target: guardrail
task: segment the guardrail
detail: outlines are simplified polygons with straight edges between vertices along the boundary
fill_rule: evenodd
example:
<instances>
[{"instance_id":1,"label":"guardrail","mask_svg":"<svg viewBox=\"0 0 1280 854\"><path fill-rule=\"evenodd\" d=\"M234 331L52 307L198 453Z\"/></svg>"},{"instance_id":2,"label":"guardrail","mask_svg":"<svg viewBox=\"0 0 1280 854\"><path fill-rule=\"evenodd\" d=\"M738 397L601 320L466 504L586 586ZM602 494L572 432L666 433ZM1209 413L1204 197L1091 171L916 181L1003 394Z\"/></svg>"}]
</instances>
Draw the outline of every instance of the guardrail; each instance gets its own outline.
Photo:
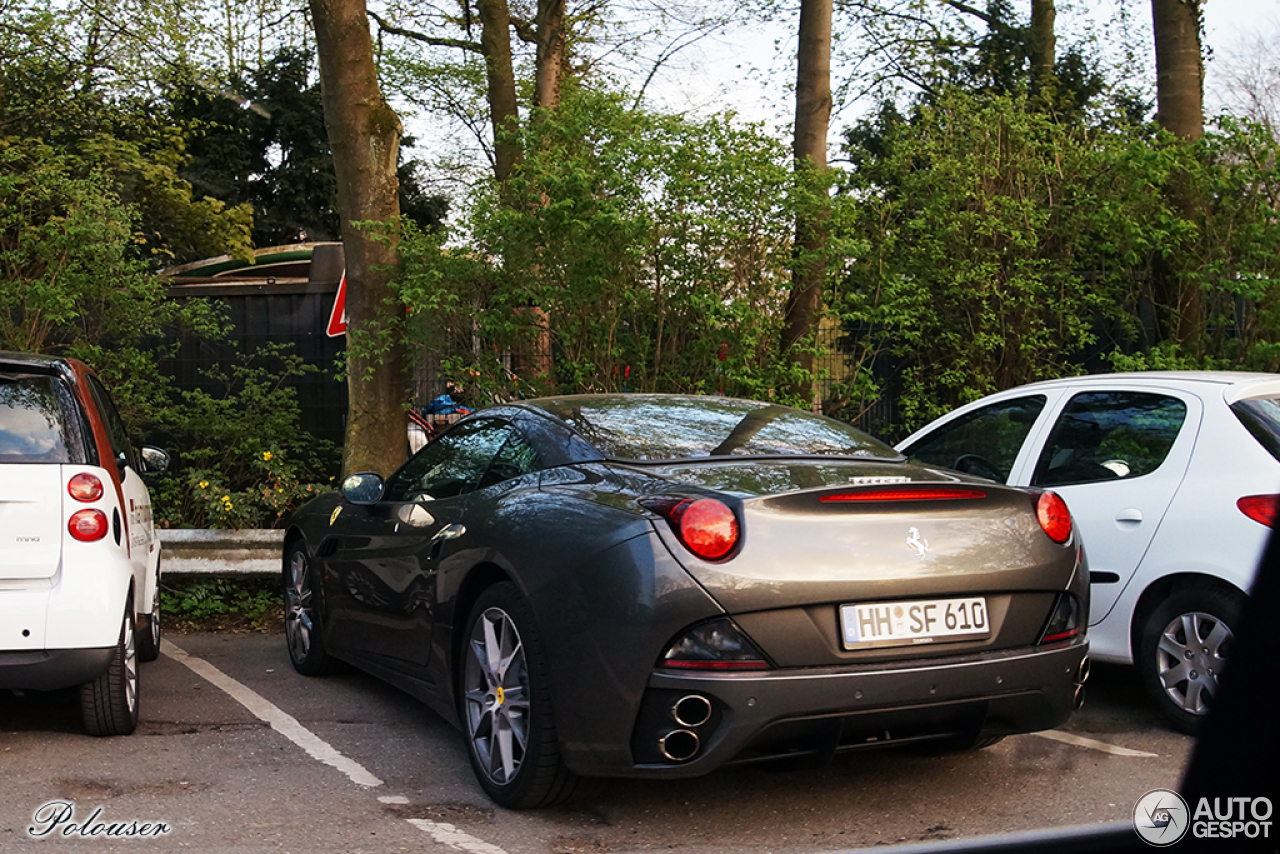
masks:
<instances>
[{"instance_id":1,"label":"guardrail","mask_svg":"<svg viewBox=\"0 0 1280 854\"><path fill-rule=\"evenodd\" d=\"M284 531L271 529L156 529L161 545L161 571L163 576L194 575L278 575L281 571L281 559Z\"/></svg>"}]
</instances>

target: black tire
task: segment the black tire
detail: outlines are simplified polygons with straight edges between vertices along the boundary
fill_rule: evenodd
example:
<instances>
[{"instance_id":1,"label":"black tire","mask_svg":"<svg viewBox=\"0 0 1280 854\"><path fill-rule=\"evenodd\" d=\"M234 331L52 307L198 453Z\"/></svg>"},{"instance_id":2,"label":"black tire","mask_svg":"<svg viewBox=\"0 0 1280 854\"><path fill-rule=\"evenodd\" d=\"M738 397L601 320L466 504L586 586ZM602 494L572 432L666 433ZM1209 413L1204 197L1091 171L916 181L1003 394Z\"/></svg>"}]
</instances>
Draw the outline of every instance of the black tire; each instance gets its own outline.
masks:
<instances>
[{"instance_id":1,"label":"black tire","mask_svg":"<svg viewBox=\"0 0 1280 854\"><path fill-rule=\"evenodd\" d=\"M128 735L135 731L139 717L139 696L140 676L136 651L135 618L132 593L126 603L119 639L113 649L109 665L98 677L80 686L81 715L87 733L96 736Z\"/></svg>"},{"instance_id":2,"label":"black tire","mask_svg":"<svg viewBox=\"0 0 1280 854\"><path fill-rule=\"evenodd\" d=\"M553 719L548 670L538 630L529 607L513 584L501 583L487 589L478 599L467 618L457 674L459 711L471 763L478 782L493 801L508 809L524 809L552 806L570 799L579 780L564 764Z\"/></svg>"},{"instance_id":3,"label":"black tire","mask_svg":"<svg viewBox=\"0 0 1280 854\"><path fill-rule=\"evenodd\" d=\"M283 576L286 642L292 664L298 673L309 676L323 675L335 671L337 663L324 649L319 610L320 597L314 563L304 541L299 540L291 545L287 552Z\"/></svg>"},{"instance_id":4,"label":"black tire","mask_svg":"<svg viewBox=\"0 0 1280 854\"><path fill-rule=\"evenodd\" d=\"M140 614L137 622L138 628L136 635L137 656L140 661L147 662L159 659L162 635L162 628L160 608L160 591L157 583L150 614Z\"/></svg>"},{"instance_id":5,"label":"black tire","mask_svg":"<svg viewBox=\"0 0 1280 854\"><path fill-rule=\"evenodd\" d=\"M1183 733L1197 734L1217 698L1219 687L1218 679L1234 644L1234 627L1238 627L1245 601L1243 594L1210 585L1193 585L1176 590L1153 610L1142 625L1137 647L1136 660L1144 688L1171 724Z\"/></svg>"}]
</instances>

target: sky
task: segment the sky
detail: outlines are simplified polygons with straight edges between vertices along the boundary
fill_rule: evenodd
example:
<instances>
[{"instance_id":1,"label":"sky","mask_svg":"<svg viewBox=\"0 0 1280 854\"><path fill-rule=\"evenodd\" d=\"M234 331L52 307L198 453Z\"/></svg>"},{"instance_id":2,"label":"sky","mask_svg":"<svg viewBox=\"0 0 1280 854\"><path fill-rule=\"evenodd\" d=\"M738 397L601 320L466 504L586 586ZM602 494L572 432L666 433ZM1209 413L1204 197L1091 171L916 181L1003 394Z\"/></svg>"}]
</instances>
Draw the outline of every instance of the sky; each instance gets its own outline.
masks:
<instances>
[{"instance_id":1,"label":"sky","mask_svg":"<svg viewBox=\"0 0 1280 854\"><path fill-rule=\"evenodd\" d=\"M786 88L793 72L789 54L795 51L794 34L783 23L771 28L755 24L732 29L717 37L706 38L681 52L655 80L650 89L659 105L675 110L712 111L730 107L747 120L763 121L770 126L789 123L793 106ZM1280 0L1205 0L1205 42L1210 54L1206 69L1206 106L1211 110L1220 103L1217 69L1256 34L1270 33L1280 42ZM1059 0L1057 21L1061 40L1086 25L1101 30L1123 26L1117 12L1126 11L1131 26L1142 29L1140 43L1152 45L1149 28L1150 0L1111 0L1104 2L1081 0ZM856 118L861 110L856 103L847 107L844 114L833 118L833 127ZM1154 46L1147 50L1154 87ZM1030 6L1026 0L1015 0L1015 4Z\"/></svg>"}]
</instances>

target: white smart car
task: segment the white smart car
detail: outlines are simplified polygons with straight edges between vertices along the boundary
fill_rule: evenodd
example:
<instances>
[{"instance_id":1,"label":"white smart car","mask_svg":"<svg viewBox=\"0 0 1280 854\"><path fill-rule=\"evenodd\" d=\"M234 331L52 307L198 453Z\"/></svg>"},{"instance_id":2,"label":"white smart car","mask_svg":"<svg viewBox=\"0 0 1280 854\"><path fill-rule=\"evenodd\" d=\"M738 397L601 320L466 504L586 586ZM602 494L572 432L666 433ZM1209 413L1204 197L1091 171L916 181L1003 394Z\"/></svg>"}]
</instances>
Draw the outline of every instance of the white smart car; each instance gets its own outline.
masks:
<instances>
[{"instance_id":1,"label":"white smart car","mask_svg":"<svg viewBox=\"0 0 1280 854\"><path fill-rule=\"evenodd\" d=\"M1015 485L1051 489L1066 499L1088 553L1091 570L1090 654L1098 660L1137 664L1145 687L1176 727L1193 732L1217 695L1219 674L1232 649L1233 633L1280 504L1280 375L1221 372L1150 372L1080 377L1025 385L980 399L930 423L896 446L914 459Z\"/></svg>"},{"instance_id":2,"label":"white smart car","mask_svg":"<svg viewBox=\"0 0 1280 854\"><path fill-rule=\"evenodd\" d=\"M153 532L150 497L140 474L165 469L169 457L157 448L135 448L105 388L90 368L76 360L0 352L0 690L52 690L79 685L84 726L93 735L131 734L138 722L139 661L158 657L160 638L159 589L159 543Z\"/></svg>"}]
</instances>

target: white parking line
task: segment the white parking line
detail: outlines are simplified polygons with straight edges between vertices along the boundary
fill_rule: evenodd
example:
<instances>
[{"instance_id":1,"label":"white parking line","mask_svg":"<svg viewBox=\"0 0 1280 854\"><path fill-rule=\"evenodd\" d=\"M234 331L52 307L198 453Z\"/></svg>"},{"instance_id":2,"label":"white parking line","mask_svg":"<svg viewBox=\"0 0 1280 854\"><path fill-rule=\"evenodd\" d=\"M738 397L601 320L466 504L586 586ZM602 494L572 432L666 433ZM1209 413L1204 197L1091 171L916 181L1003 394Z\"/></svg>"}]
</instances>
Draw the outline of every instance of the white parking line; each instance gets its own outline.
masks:
<instances>
[{"instance_id":1,"label":"white parking line","mask_svg":"<svg viewBox=\"0 0 1280 854\"><path fill-rule=\"evenodd\" d=\"M228 676L206 661L190 655L167 639L162 641L162 652L180 663L225 692L256 716L304 750L311 757L344 773L356 784L366 787L378 787L384 783L358 763L343 755L288 714L243 684Z\"/></svg>"},{"instance_id":2,"label":"white parking line","mask_svg":"<svg viewBox=\"0 0 1280 854\"><path fill-rule=\"evenodd\" d=\"M1032 733L1036 736L1075 746L1102 751L1109 754L1118 756L1154 758L1160 756L1158 754L1135 750L1056 730L1048 730Z\"/></svg>"},{"instance_id":3,"label":"white parking line","mask_svg":"<svg viewBox=\"0 0 1280 854\"><path fill-rule=\"evenodd\" d=\"M506 854L504 849L481 840L457 829L454 825L422 819L406 819L409 823L428 833L439 843L459 851L468 852L472 854Z\"/></svg>"}]
</instances>

